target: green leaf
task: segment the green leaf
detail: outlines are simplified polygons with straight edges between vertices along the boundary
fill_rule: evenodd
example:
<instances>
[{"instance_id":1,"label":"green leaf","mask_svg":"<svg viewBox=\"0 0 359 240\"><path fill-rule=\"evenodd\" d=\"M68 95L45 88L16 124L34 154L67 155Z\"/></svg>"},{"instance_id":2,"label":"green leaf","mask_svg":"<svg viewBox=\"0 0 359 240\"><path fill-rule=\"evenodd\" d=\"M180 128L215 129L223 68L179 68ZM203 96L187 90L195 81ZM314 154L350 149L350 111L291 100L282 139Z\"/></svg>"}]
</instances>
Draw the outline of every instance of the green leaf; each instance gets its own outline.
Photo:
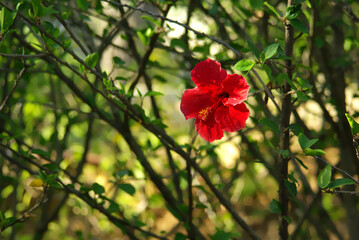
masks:
<instances>
[{"instance_id":1,"label":"green leaf","mask_svg":"<svg viewBox=\"0 0 359 240\"><path fill-rule=\"evenodd\" d=\"M261 9L263 4L263 0L249 0L249 2L250 6L254 9Z\"/></svg>"},{"instance_id":2,"label":"green leaf","mask_svg":"<svg viewBox=\"0 0 359 240\"><path fill-rule=\"evenodd\" d=\"M37 17L38 15L39 10L41 7L40 0L32 0L31 3L32 3L33 17Z\"/></svg>"},{"instance_id":3,"label":"green leaf","mask_svg":"<svg viewBox=\"0 0 359 240\"><path fill-rule=\"evenodd\" d=\"M254 65L254 64L251 60L247 59L243 59L239 61L233 66L233 70L234 69L238 71L248 71L252 69Z\"/></svg>"},{"instance_id":4,"label":"green leaf","mask_svg":"<svg viewBox=\"0 0 359 240\"><path fill-rule=\"evenodd\" d=\"M161 128L164 128L162 129L169 127L163 123L161 118L157 118L153 120L152 119L151 124L153 124Z\"/></svg>"},{"instance_id":5,"label":"green leaf","mask_svg":"<svg viewBox=\"0 0 359 240\"><path fill-rule=\"evenodd\" d=\"M294 123L289 125L289 128L297 137L301 132L302 134L304 130L303 130L302 126L298 125L300 124Z\"/></svg>"},{"instance_id":6,"label":"green leaf","mask_svg":"<svg viewBox=\"0 0 359 240\"><path fill-rule=\"evenodd\" d=\"M176 233L174 240L187 240L187 236L181 233Z\"/></svg>"},{"instance_id":7,"label":"green leaf","mask_svg":"<svg viewBox=\"0 0 359 240\"><path fill-rule=\"evenodd\" d=\"M115 202L111 201L109 208L108 206L108 210L110 213L114 213L119 211L120 209L119 205Z\"/></svg>"},{"instance_id":8,"label":"green leaf","mask_svg":"<svg viewBox=\"0 0 359 240\"><path fill-rule=\"evenodd\" d=\"M313 149L308 148L304 149L304 151L305 155L312 156L324 155L326 154L325 151L324 151L321 149Z\"/></svg>"},{"instance_id":9,"label":"green leaf","mask_svg":"<svg viewBox=\"0 0 359 240\"><path fill-rule=\"evenodd\" d=\"M50 185L54 182L58 175L56 174L50 174L46 176L45 182Z\"/></svg>"},{"instance_id":10,"label":"green leaf","mask_svg":"<svg viewBox=\"0 0 359 240\"><path fill-rule=\"evenodd\" d=\"M47 176L47 175L43 170L39 170L39 176L42 181L46 182Z\"/></svg>"},{"instance_id":11,"label":"green leaf","mask_svg":"<svg viewBox=\"0 0 359 240\"><path fill-rule=\"evenodd\" d=\"M87 11L87 9L88 9L90 5L89 1L85 0L76 0L76 2L79 8L83 11Z\"/></svg>"},{"instance_id":12,"label":"green leaf","mask_svg":"<svg viewBox=\"0 0 359 240\"><path fill-rule=\"evenodd\" d=\"M330 182L332 173L332 170L331 165L328 164L319 174L317 181L319 187L322 188L326 188Z\"/></svg>"},{"instance_id":13,"label":"green leaf","mask_svg":"<svg viewBox=\"0 0 359 240\"><path fill-rule=\"evenodd\" d=\"M133 196L136 190L131 184L123 183L125 184L118 184L117 186L124 191L130 195Z\"/></svg>"},{"instance_id":14,"label":"green leaf","mask_svg":"<svg viewBox=\"0 0 359 240\"><path fill-rule=\"evenodd\" d=\"M195 208L199 208L204 209L209 208L207 206L202 203L197 203L195 206Z\"/></svg>"},{"instance_id":15,"label":"green leaf","mask_svg":"<svg viewBox=\"0 0 359 240\"><path fill-rule=\"evenodd\" d=\"M272 44L266 47L263 51L263 52L265 55L266 59L269 59L275 55L278 49L279 45L278 43L273 43L275 44Z\"/></svg>"},{"instance_id":16,"label":"green leaf","mask_svg":"<svg viewBox=\"0 0 359 240\"><path fill-rule=\"evenodd\" d=\"M122 65L126 63L120 58L116 56L112 58L114 59L112 60L116 63L114 64Z\"/></svg>"},{"instance_id":17,"label":"green leaf","mask_svg":"<svg viewBox=\"0 0 359 240\"><path fill-rule=\"evenodd\" d=\"M118 171L116 175L121 178L127 175L130 175L130 171L128 170L122 170Z\"/></svg>"},{"instance_id":18,"label":"green leaf","mask_svg":"<svg viewBox=\"0 0 359 240\"><path fill-rule=\"evenodd\" d=\"M154 91L149 91L143 96L156 96L165 95L163 93Z\"/></svg>"},{"instance_id":19,"label":"green leaf","mask_svg":"<svg viewBox=\"0 0 359 240\"><path fill-rule=\"evenodd\" d=\"M288 149L284 150L280 149L281 150L277 150L279 151L277 152L281 154L283 158L288 158L289 154L290 153Z\"/></svg>"},{"instance_id":20,"label":"green leaf","mask_svg":"<svg viewBox=\"0 0 359 240\"><path fill-rule=\"evenodd\" d=\"M292 221L291 220L289 216L284 216L283 218L289 223L287 224L291 224Z\"/></svg>"},{"instance_id":21,"label":"green leaf","mask_svg":"<svg viewBox=\"0 0 359 240\"><path fill-rule=\"evenodd\" d=\"M262 3L269 8L274 14L281 18L282 17L283 17L282 13L278 11L271 5L267 2Z\"/></svg>"},{"instance_id":22,"label":"green leaf","mask_svg":"<svg viewBox=\"0 0 359 240\"><path fill-rule=\"evenodd\" d=\"M47 152L41 149L39 149L33 148L35 149L31 149L31 153L33 154L37 154L41 156L42 156L49 158L51 156L50 153Z\"/></svg>"},{"instance_id":23,"label":"green leaf","mask_svg":"<svg viewBox=\"0 0 359 240\"><path fill-rule=\"evenodd\" d=\"M145 35L145 34L140 31L138 31L136 32L138 37L144 46L146 46L148 41L148 39Z\"/></svg>"},{"instance_id":24,"label":"green leaf","mask_svg":"<svg viewBox=\"0 0 359 240\"><path fill-rule=\"evenodd\" d=\"M274 199L271 200L273 201L271 201L269 206L270 210L270 212L278 214L279 213L281 213L282 209L280 204L279 201L278 201Z\"/></svg>"},{"instance_id":25,"label":"green leaf","mask_svg":"<svg viewBox=\"0 0 359 240\"><path fill-rule=\"evenodd\" d=\"M187 49L187 45L186 42L181 39L174 38L176 39L172 39L170 45L172 47L178 47L182 49Z\"/></svg>"},{"instance_id":26,"label":"green leaf","mask_svg":"<svg viewBox=\"0 0 359 240\"><path fill-rule=\"evenodd\" d=\"M141 96L142 98L142 94L138 88L136 86L136 90L140 98Z\"/></svg>"},{"instance_id":27,"label":"green leaf","mask_svg":"<svg viewBox=\"0 0 359 240\"><path fill-rule=\"evenodd\" d=\"M147 15L144 15L140 17L142 18L152 23L153 23L159 27L162 27L161 22L159 19L156 19L152 17Z\"/></svg>"},{"instance_id":28,"label":"green leaf","mask_svg":"<svg viewBox=\"0 0 359 240\"><path fill-rule=\"evenodd\" d=\"M276 79L278 83L283 83L283 79L284 80L290 85L292 89L297 89L293 82L289 77L287 73L280 73L277 77L277 79Z\"/></svg>"},{"instance_id":29,"label":"green leaf","mask_svg":"<svg viewBox=\"0 0 359 240\"><path fill-rule=\"evenodd\" d=\"M297 193L297 188L295 183L293 182L288 181L287 179L284 179L285 186L286 186L289 192L292 196L296 197Z\"/></svg>"},{"instance_id":30,"label":"green leaf","mask_svg":"<svg viewBox=\"0 0 359 240\"><path fill-rule=\"evenodd\" d=\"M53 14L58 13L55 9L54 11L52 4L51 6L47 7L42 6L39 8L38 17L43 17L48 16Z\"/></svg>"},{"instance_id":31,"label":"green leaf","mask_svg":"<svg viewBox=\"0 0 359 240\"><path fill-rule=\"evenodd\" d=\"M309 140L303 133L300 133L298 136L298 140L300 145L303 150L310 147L318 141L318 139L313 139Z\"/></svg>"},{"instance_id":32,"label":"green leaf","mask_svg":"<svg viewBox=\"0 0 359 240\"><path fill-rule=\"evenodd\" d=\"M286 17L288 20L292 20L297 18L300 12L301 8L301 4L297 4L287 7L286 12Z\"/></svg>"},{"instance_id":33,"label":"green leaf","mask_svg":"<svg viewBox=\"0 0 359 240\"><path fill-rule=\"evenodd\" d=\"M265 63L266 59L266 56L263 51L262 53L261 51L260 58L261 65L262 67Z\"/></svg>"},{"instance_id":34,"label":"green leaf","mask_svg":"<svg viewBox=\"0 0 359 240\"><path fill-rule=\"evenodd\" d=\"M84 61L92 68L94 68L97 64L99 57L97 52L93 52L95 53L90 54L87 56L86 57Z\"/></svg>"},{"instance_id":35,"label":"green leaf","mask_svg":"<svg viewBox=\"0 0 359 240\"><path fill-rule=\"evenodd\" d=\"M337 188L341 186L354 184L355 183L352 179L346 178L342 178L340 179L336 179L330 182L326 187L327 188Z\"/></svg>"},{"instance_id":36,"label":"green leaf","mask_svg":"<svg viewBox=\"0 0 359 240\"><path fill-rule=\"evenodd\" d=\"M300 91L298 91L296 92L298 100L302 102L306 102L309 98L307 95Z\"/></svg>"},{"instance_id":37,"label":"green leaf","mask_svg":"<svg viewBox=\"0 0 359 240\"><path fill-rule=\"evenodd\" d=\"M217 232L212 236L211 237L212 240L228 240L232 239L232 234L224 231L222 230L218 230L217 228Z\"/></svg>"},{"instance_id":38,"label":"green leaf","mask_svg":"<svg viewBox=\"0 0 359 240\"><path fill-rule=\"evenodd\" d=\"M303 24L300 20L296 19L292 19L291 21L290 19L290 24L296 29L301 32L306 33L304 34L309 34L309 31L307 26Z\"/></svg>"},{"instance_id":39,"label":"green leaf","mask_svg":"<svg viewBox=\"0 0 359 240\"><path fill-rule=\"evenodd\" d=\"M97 183L94 183L92 186L93 191L98 195L100 195L104 193L105 191L104 187Z\"/></svg>"},{"instance_id":40,"label":"green leaf","mask_svg":"<svg viewBox=\"0 0 359 240\"><path fill-rule=\"evenodd\" d=\"M295 158L297 161L303 168L308 169L308 168L303 162L303 161L298 158Z\"/></svg>"},{"instance_id":41,"label":"green leaf","mask_svg":"<svg viewBox=\"0 0 359 240\"><path fill-rule=\"evenodd\" d=\"M0 11L0 32L1 34L5 33L8 29L13 23L14 20L16 16L16 12L12 12L7 10L7 9L3 7Z\"/></svg>"},{"instance_id":42,"label":"green leaf","mask_svg":"<svg viewBox=\"0 0 359 240\"><path fill-rule=\"evenodd\" d=\"M279 124L268 118L264 118L260 119L259 123L273 131L274 133L278 133L280 132L279 125Z\"/></svg>"},{"instance_id":43,"label":"green leaf","mask_svg":"<svg viewBox=\"0 0 359 240\"><path fill-rule=\"evenodd\" d=\"M80 188L80 192L87 192L91 191L91 188L88 187L84 185L81 185ZM73 186L72 188L74 188Z\"/></svg>"},{"instance_id":44,"label":"green leaf","mask_svg":"<svg viewBox=\"0 0 359 240\"><path fill-rule=\"evenodd\" d=\"M249 41L247 41L248 46L253 54L255 55L258 60L260 57L260 50L253 44Z\"/></svg>"},{"instance_id":45,"label":"green leaf","mask_svg":"<svg viewBox=\"0 0 359 240\"><path fill-rule=\"evenodd\" d=\"M45 164L42 166L48 169L51 171L56 173L59 172L59 167L57 165L50 163L46 164Z\"/></svg>"},{"instance_id":46,"label":"green leaf","mask_svg":"<svg viewBox=\"0 0 359 240\"><path fill-rule=\"evenodd\" d=\"M55 181L54 181L49 184L49 185L54 188L62 189L63 188L61 184Z\"/></svg>"},{"instance_id":47,"label":"green leaf","mask_svg":"<svg viewBox=\"0 0 359 240\"><path fill-rule=\"evenodd\" d=\"M347 114L345 114L348 121L350 125L351 129L353 135L355 135L359 133L359 125L350 115L346 113Z\"/></svg>"},{"instance_id":48,"label":"green leaf","mask_svg":"<svg viewBox=\"0 0 359 240\"><path fill-rule=\"evenodd\" d=\"M176 208L171 207L170 205L166 204L167 209L171 212L174 217L181 221L182 219L182 213Z\"/></svg>"}]
</instances>

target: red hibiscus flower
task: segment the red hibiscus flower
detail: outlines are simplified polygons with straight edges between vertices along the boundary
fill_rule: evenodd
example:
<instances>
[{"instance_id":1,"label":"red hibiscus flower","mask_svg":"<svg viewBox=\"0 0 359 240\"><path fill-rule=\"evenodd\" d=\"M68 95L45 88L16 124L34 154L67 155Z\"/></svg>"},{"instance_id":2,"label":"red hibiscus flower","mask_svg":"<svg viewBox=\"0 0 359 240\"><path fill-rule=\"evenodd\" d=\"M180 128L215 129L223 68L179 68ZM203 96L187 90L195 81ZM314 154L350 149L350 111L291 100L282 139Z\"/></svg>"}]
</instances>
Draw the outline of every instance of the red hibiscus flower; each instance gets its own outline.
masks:
<instances>
[{"instance_id":1,"label":"red hibiscus flower","mask_svg":"<svg viewBox=\"0 0 359 240\"><path fill-rule=\"evenodd\" d=\"M249 116L249 112L244 103L247 98L249 87L244 77L236 74L231 74L227 75L226 71L222 69L220 63L210 59L208 59L197 64L191 72L191 77L196 86L194 89L187 89L183 94L181 101L180 108L186 119L195 118L195 127L200 136L207 141L211 142L223 138L223 131L232 132L237 131L245 127L245 123Z\"/></svg>"}]
</instances>

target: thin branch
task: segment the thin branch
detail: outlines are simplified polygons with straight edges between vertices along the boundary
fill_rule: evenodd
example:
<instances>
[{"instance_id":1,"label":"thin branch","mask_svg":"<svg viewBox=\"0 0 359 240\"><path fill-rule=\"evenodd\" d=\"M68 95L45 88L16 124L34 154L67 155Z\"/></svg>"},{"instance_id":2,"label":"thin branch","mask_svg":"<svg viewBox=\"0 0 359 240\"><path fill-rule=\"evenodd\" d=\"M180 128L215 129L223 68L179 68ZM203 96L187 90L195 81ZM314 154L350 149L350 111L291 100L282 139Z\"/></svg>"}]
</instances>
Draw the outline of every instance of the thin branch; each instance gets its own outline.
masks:
<instances>
[{"instance_id":1,"label":"thin branch","mask_svg":"<svg viewBox=\"0 0 359 240\"><path fill-rule=\"evenodd\" d=\"M323 158L319 156L314 156L314 158L323 162L326 164L330 165L336 170L340 172L345 176L352 180L357 184L359 184L359 181L352 176L347 172L346 171L341 169L336 166L331 164Z\"/></svg>"},{"instance_id":2,"label":"thin branch","mask_svg":"<svg viewBox=\"0 0 359 240\"><path fill-rule=\"evenodd\" d=\"M15 90L15 89L17 86L23 74L26 70L29 66L30 67L29 65L25 65L24 67L17 76L14 82L14 84L11 90L4 100L0 106L0 111L2 111L2 110L5 106L7 102L10 98Z\"/></svg>"},{"instance_id":3,"label":"thin branch","mask_svg":"<svg viewBox=\"0 0 359 240\"><path fill-rule=\"evenodd\" d=\"M42 53L29 55L19 54L12 54L0 53L0 56L11 58L20 58L24 59L29 58L40 58L48 54L49 53Z\"/></svg>"},{"instance_id":4,"label":"thin branch","mask_svg":"<svg viewBox=\"0 0 359 240\"><path fill-rule=\"evenodd\" d=\"M267 86L263 81L257 72L256 72L253 68L251 72L256 76L256 77L260 82L266 93L273 103L278 111L279 112L281 111L279 106L276 102L271 92Z\"/></svg>"},{"instance_id":5,"label":"thin branch","mask_svg":"<svg viewBox=\"0 0 359 240\"><path fill-rule=\"evenodd\" d=\"M351 195L355 195L359 194L359 191L355 191L339 190L327 190L324 192L328 192L329 193L338 195L343 194Z\"/></svg>"},{"instance_id":6,"label":"thin branch","mask_svg":"<svg viewBox=\"0 0 359 240\"><path fill-rule=\"evenodd\" d=\"M124 7L132 9L140 12L145 13L153 17L162 19L163 20L176 24L183 27L184 28L189 30L196 34L196 35L203 36L212 40L213 41L225 46L229 49L233 51L237 55L241 57L242 55L241 53L231 46L226 42L222 40L206 34L203 32L198 31L187 25L172 19L170 19L161 15L153 13L154 12L149 11L136 7L135 7L125 4L115 2L106 0L101 0L101 1L110 3L115 5Z\"/></svg>"},{"instance_id":7,"label":"thin branch","mask_svg":"<svg viewBox=\"0 0 359 240\"><path fill-rule=\"evenodd\" d=\"M169 240L165 237L163 237L151 232L144 230L139 227L133 225L115 216L110 213L101 205L97 204L95 199L92 198L88 195L80 192L75 189L70 187L63 182L60 178L56 178L56 181L61 184L65 191L69 193L75 194L77 196L85 202L91 207L98 210L106 216L109 220L110 221L115 224L121 224L129 227L139 231L149 236L153 237L157 239L165 240ZM7 148L11 150L12 150L13 153L17 154L17 157L21 158L28 162L45 171L48 172L48 170L43 167L39 164L24 156L11 149L12 148ZM16 164L17 161L12 161L15 159L10 156L6 154L7 159L10 161L10 160ZM30 173L33 174L32 170ZM4 147L5 146L1 144L1 146L3 146Z\"/></svg>"},{"instance_id":8,"label":"thin branch","mask_svg":"<svg viewBox=\"0 0 359 240\"><path fill-rule=\"evenodd\" d=\"M8 228L13 226L18 223L24 222L27 219L31 217L33 212L40 207L44 203L47 201L46 194L46 187L44 187L44 190L39 201L38 201L30 208L18 217L17 218L15 221L11 221L10 223L5 225L1 227L0 232L2 232L6 230Z\"/></svg>"}]
</instances>

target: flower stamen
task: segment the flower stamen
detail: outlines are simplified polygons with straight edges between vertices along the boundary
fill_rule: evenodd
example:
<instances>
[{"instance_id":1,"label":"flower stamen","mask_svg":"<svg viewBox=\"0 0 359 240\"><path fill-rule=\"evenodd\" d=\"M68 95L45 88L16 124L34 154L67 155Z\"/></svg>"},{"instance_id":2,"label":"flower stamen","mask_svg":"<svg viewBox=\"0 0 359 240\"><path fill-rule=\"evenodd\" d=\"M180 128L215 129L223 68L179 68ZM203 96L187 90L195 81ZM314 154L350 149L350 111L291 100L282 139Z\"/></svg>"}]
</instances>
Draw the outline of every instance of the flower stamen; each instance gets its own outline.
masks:
<instances>
[{"instance_id":1,"label":"flower stamen","mask_svg":"<svg viewBox=\"0 0 359 240\"><path fill-rule=\"evenodd\" d=\"M211 109L210 107L206 107L206 108L201 110L198 114L198 118L199 118L204 121L205 120L206 120L211 110Z\"/></svg>"}]
</instances>

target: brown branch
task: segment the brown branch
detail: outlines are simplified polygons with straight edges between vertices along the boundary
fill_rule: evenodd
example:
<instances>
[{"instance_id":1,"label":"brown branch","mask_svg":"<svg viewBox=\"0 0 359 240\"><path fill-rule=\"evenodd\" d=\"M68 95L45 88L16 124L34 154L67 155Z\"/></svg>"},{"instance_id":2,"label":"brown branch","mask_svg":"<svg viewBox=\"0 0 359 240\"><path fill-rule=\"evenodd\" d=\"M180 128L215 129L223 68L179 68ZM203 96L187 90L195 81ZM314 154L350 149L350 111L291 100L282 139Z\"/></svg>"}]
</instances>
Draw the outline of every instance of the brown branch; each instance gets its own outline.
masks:
<instances>
[{"instance_id":1,"label":"brown branch","mask_svg":"<svg viewBox=\"0 0 359 240\"><path fill-rule=\"evenodd\" d=\"M285 184L288 176L288 167L289 157L285 157L281 155L280 179L279 186L279 201L281 205L282 209L280 217L279 229L279 233L281 240L288 240L288 226L289 224L287 220L289 212L288 207L289 200L289 196L288 190ZM280 150L290 150L289 124L291 113L291 93L290 95L291 88L287 81L283 85L282 90L283 94L282 99L282 110L280 113L280 127L281 131L280 142ZM285 23L285 55L291 58L293 54L294 34L293 28L287 20ZM292 79L293 69L292 61L288 58L285 62L286 68L283 68L288 75L288 79ZM287 8L293 4L293 0L287 0Z\"/></svg>"},{"instance_id":2,"label":"brown branch","mask_svg":"<svg viewBox=\"0 0 359 240\"><path fill-rule=\"evenodd\" d=\"M15 89L17 86L23 74L27 69L27 68L31 67L29 65L25 65L24 67L17 76L14 82L14 84L11 90L7 96L5 98L0 106L0 112L1 112L12 95L15 90Z\"/></svg>"}]
</instances>

